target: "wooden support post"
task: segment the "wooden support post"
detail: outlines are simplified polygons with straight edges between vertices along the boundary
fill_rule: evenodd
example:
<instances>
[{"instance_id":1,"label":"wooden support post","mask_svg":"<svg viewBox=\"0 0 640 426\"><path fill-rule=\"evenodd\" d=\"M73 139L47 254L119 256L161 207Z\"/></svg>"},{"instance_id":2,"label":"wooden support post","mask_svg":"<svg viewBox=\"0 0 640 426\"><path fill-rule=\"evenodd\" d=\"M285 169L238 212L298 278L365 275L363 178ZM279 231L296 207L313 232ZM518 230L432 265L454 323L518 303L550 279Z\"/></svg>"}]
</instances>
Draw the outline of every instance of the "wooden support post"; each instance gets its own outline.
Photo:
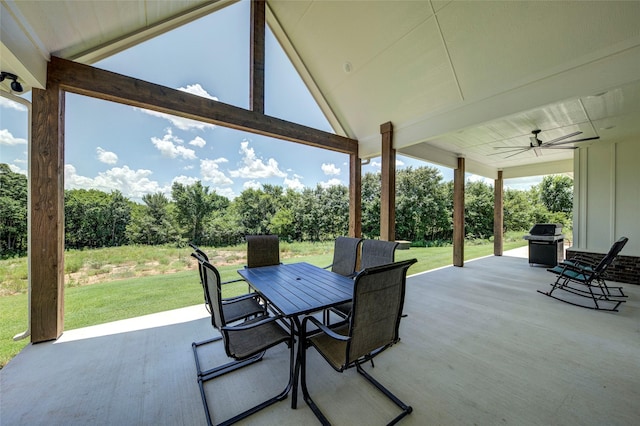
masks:
<instances>
[{"instance_id":1,"label":"wooden support post","mask_svg":"<svg viewBox=\"0 0 640 426\"><path fill-rule=\"evenodd\" d=\"M357 153L355 154L350 154L350 169L349 192L349 235L353 237L361 237L362 233L362 224L361 189L362 185L361 180L361 161Z\"/></svg>"},{"instance_id":2,"label":"wooden support post","mask_svg":"<svg viewBox=\"0 0 640 426\"><path fill-rule=\"evenodd\" d=\"M63 333L64 305L64 98L64 92L55 84L48 82L46 90L32 89L32 141L29 174L31 197L31 227L29 248L32 261L30 266L31 290L31 342L36 343L56 339Z\"/></svg>"},{"instance_id":3,"label":"wooden support post","mask_svg":"<svg viewBox=\"0 0 640 426\"><path fill-rule=\"evenodd\" d=\"M504 214L503 205L503 171L499 170L497 178L494 182L494 256L503 256L503 218Z\"/></svg>"},{"instance_id":4,"label":"wooden support post","mask_svg":"<svg viewBox=\"0 0 640 426\"><path fill-rule=\"evenodd\" d=\"M464 248L465 226L465 217L464 213L465 205L465 159L459 156L457 168L454 171L453 218L453 265L461 267L464 265Z\"/></svg>"},{"instance_id":5,"label":"wooden support post","mask_svg":"<svg viewBox=\"0 0 640 426\"><path fill-rule=\"evenodd\" d=\"M381 205L380 220L380 240L395 241L395 174L396 152L393 146L393 126L390 121L379 126L382 137L381 164L381 197L380 201Z\"/></svg>"},{"instance_id":6,"label":"wooden support post","mask_svg":"<svg viewBox=\"0 0 640 426\"><path fill-rule=\"evenodd\" d=\"M250 68L250 107L252 111L264 114L265 84L265 0L251 0L251 23L250 46L250 55L251 59Z\"/></svg>"}]
</instances>

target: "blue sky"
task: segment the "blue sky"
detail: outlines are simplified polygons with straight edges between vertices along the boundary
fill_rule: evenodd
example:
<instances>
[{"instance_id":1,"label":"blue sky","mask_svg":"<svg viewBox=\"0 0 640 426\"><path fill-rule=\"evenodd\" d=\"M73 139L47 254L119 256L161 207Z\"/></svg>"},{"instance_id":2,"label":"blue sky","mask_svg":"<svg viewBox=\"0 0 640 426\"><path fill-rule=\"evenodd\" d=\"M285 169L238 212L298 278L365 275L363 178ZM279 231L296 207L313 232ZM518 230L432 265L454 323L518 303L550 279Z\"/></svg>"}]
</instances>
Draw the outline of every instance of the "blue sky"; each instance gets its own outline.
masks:
<instances>
[{"instance_id":1,"label":"blue sky","mask_svg":"<svg viewBox=\"0 0 640 426\"><path fill-rule=\"evenodd\" d=\"M144 194L159 192L169 193L174 180L188 185L199 180L221 195L234 198L247 188L260 188L263 183L298 189L320 185L349 184L348 155L292 143L72 94L66 95L65 162L65 189L93 188L108 192L116 189L137 202ZM240 2L225 9L99 62L94 66L214 99L243 108L249 108L249 2ZM267 29L265 79L265 114L330 132L331 128L271 33ZM27 174L27 111L25 106L0 96L0 162L9 164L12 170ZM398 156L398 167L431 165L410 158ZM362 174L380 171L379 159L374 159L362 169ZM452 180L453 170L440 168L445 180Z\"/></svg>"}]
</instances>

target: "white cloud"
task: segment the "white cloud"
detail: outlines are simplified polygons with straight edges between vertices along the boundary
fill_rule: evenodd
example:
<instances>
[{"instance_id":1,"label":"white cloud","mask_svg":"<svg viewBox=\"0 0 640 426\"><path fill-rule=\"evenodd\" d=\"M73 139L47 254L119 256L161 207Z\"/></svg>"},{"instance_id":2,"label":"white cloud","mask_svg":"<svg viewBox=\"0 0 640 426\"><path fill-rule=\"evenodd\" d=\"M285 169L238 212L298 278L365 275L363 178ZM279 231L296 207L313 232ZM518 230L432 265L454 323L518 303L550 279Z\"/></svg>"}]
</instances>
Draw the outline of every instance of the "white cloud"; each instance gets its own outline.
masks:
<instances>
[{"instance_id":1,"label":"white cloud","mask_svg":"<svg viewBox=\"0 0 640 426\"><path fill-rule=\"evenodd\" d=\"M26 139L14 137L11 132L7 129L0 129L0 145L7 145L12 146L16 145L27 144L27 140Z\"/></svg>"},{"instance_id":2,"label":"white cloud","mask_svg":"<svg viewBox=\"0 0 640 426\"><path fill-rule=\"evenodd\" d=\"M341 179L334 178L324 182L320 182L317 184L324 188L341 185L343 183L339 180Z\"/></svg>"},{"instance_id":3,"label":"white cloud","mask_svg":"<svg viewBox=\"0 0 640 426\"><path fill-rule=\"evenodd\" d=\"M200 161L200 170L204 181L211 182L215 185L229 185L234 184L232 180L224 174L224 172L219 169L219 163L227 162L229 160L222 158L214 160L205 159Z\"/></svg>"},{"instance_id":4,"label":"white cloud","mask_svg":"<svg viewBox=\"0 0 640 426\"><path fill-rule=\"evenodd\" d=\"M176 182L180 183L186 186L191 185L197 182L200 179L193 177L189 177L182 175L180 176L174 177L173 181L172 179L172 185L175 181Z\"/></svg>"},{"instance_id":5,"label":"white cloud","mask_svg":"<svg viewBox=\"0 0 640 426\"><path fill-rule=\"evenodd\" d=\"M246 181L243 185L243 189L252 189L257 190L261 189L262 185L259 182L252 180L248 181Z\"/></svg>"},{"instance_id":6,"label":"white cloud","mask_svg":"<svg viewBox=\"0 0 640 426\"><path fill-rule=\"evenodd\" d=\"M135 170L130 169L128 166L116 167L100 173L94 178L78 175L75 167L70 164L65 164L65 189L97 189L106 192L110 192L114 190L120 191L125 197L140 200L143 195L158 192L168 193L171 188L159 186L158 182L148 178L153 174L150 170L141 169Z\"/></svg>"},{"instance_id":7,"label":"white cloud","mask_svg":"<svg viewBox=\"0 0 640 426\"><path fill-rule=\"evenodd\" d=\"M12 172L21 174L25 175L29 174L27 172L27 170L23 169L18 166L14 164L8 164L9 168ZM21 162L18 160L16 160L16 162Z\"/></svg>"},{"instance_id":8,"label":"white cloud","mask_svg":"<svg viewBox=\"0 0 640 426\"><path fill-rule=\"evenodd\" d=\"M201 148L205 146L206 144L206 140L205 140L199 136L197 136L197 137L190 141L189 144Z\"/></svg>"},{"instance_id":9,"label":"white cloud","mask_svg":"<svg viewBox=\"0 0 640 426\"><path fill-rule=\"evenodd\" d=\"M97 152L98 160L103 163L108 164L116 164L118 160L118 156L115 153L107 151L100 147L97 147Z\"/></svg>"},{"instance_id":10,"label":"white cloud","mask_svg":"<svg viewBox=\"0 0 640 426\"><path fill-rule=\"evenodd\" d=\"M381 169L381 162L379 161L371 161L369 164L372 168ZM400 167L405 165L405 164L402 160L396 159L396 167Z\"/></svg>"},{"instance_id":11,"label":"white cloud","mask_svg":"<svg viewBox=\"0 0 640 426\"><path fill-rule=\"evenodd\" d=\"M212 129L216 127L215 125L175 116L155 111L144 109L134 108L147 114L165 119L171 122L172 125L182 130L187 130L198 129L196 130ZM193 85L189 85L185 88L181 87L176 90L178 90L217 101L218 98L207 93L206 90L197 83Z\"/></svg>"},{"instance_id":12,"label":"white cloud","mask_svg":"<svg viewBox=\"0 0 640 426\"><path fill-rule=\"evenodd\" d=\"M494 180L492 179L477 175L473 174L467 176L467 181L472 182L483 182L488 185L493 186L494 184Z\"/></svg>"},{"instance_id":13,"label":"white cloud","mask_svg":"<svg viewBox=\"0 0 640 426\"><path fill-rule=\"evenodd\" d=\"M24 105L18 102L16 102L3 96L0 96L0 107L5 108L13 109L18 111L25 112L27 111L27 107Z\"/></svg>"},{"instance_id":14,"label":"white cloud","mask_svg":"<svg viewBox=\"0 0 640 426\"><path fill-rule=\"evenodd\" d=\"M214 188L216 193L219 195L223 196L231 200L233 200L236 196L232 188L226 187L228 188Z\"/></svg>"},{"instance_id":15,"label":"white cloud","mask_svg":"<svg viewBox=\"0 0 640 426\"><path fill-rule=\"evenodd\" d=\"M172 158L181 157L188 160L193 160L197 158L193 149L183 147L184 141L178 137L173 135L171 129L169 128L163 138L152 137L151 140L154 145L161 153L164 157Z\"/></svg>"},{"instance_id":16,"label":"white cloud","mask_svg":"<svg viewBox=\"0 0 640 426\"><path fill-rule=\"evenodd\" d=\"M322 170L325 175L339 175L340 173L340 169L338 168L333 164L328 164L324 163L320 166Z\"/></svg>"},{"instance_id":17,"label":"white cloud","mask_svg":"<svg viewBox=\"0 0 640 426\"><path fill-rule=\"evenodd\" d=\"M284 181L284 185L286 188L290 188L294 190L300 190L304 189L304 184L302 184L297 176L292 179L285 178Z\"/></svg>"},{"instance_id":18,"label":"white cloud","mask_svg":"<svg viewBox=\"0 0 640 426\"><path fill-rule=\"evenodd\" d=\"M238 177L246 179L255 179L275 177L285 177L288 175L279 169L277 160L269 158L266 163L260 158L257 158L253 149L248 146L248 141L241 142L241 148L240 152L243 156L242 162L244 163L244 167L229 172L232 177Z\"/></svg>"}]
</instances>

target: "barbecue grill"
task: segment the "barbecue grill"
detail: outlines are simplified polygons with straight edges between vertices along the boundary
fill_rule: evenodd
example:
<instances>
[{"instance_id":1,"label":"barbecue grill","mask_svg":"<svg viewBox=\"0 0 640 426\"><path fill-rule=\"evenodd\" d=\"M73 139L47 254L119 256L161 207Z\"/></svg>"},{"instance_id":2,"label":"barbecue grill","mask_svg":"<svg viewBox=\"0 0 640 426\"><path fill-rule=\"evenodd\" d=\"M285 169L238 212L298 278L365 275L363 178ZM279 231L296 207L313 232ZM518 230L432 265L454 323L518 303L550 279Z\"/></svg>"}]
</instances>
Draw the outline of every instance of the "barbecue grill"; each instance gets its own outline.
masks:
<instances>
[{"instance_id":1,"label":"barbecue grill","mask_svg":"<svg viewBox=\"0 0 640 426\"><path fill-rule=\"evenodd\" d=\"M530 233L522 238L528 240L529 256L529 261L530 265L539 264L551 266L555 266L564 259L564 236L562 233L562 225L553 223L540 223L533 226L529 232Z\"/></svg>"}]
</instances>

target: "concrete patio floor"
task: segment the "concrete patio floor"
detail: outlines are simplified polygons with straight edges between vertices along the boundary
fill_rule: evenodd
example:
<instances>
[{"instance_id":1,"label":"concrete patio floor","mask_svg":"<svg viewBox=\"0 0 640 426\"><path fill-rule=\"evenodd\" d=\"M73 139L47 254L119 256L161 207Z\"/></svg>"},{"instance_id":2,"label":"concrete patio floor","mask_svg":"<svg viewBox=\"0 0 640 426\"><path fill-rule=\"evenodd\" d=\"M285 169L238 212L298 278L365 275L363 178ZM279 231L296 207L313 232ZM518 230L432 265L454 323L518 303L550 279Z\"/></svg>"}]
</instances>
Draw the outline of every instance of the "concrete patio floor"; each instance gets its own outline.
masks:
<instances>
[{"instance_id":1,"label":"concrete patio floor","mask_svg":"<svg viewBox=\"0 0 640 426\"><path fill-rule=\"evenodd\" d=\"M400 343L376 358L375 368L367 370L415 410L400 423L412 425L640 425L640 287L628 284L622 285L629 297L617 313L600 312L571 306L539 294L535 289L545 289L554 277L545 268L528 266L526 248L465 263L464 268L447 267L409 277ZM214 333L203 305L187 308L65 332L59 341L29 345L0 372L0 425L206 425L190 342L211 337ZM354 371L337 374L312 349L309 353L309 389L316 402L335 425L384 424L396 414L395 407ZM269 350L262 362L205 384L214 419L217 423L283 389L287 379L288 351L284 345ZM295 425L318 423L300 396L298 410L290 409L290 398L256 414L241 424L256 425ZM200 357L212 366L227 361L222 344L213 344L204 349Z\"/></svg>"}]
</instances>

